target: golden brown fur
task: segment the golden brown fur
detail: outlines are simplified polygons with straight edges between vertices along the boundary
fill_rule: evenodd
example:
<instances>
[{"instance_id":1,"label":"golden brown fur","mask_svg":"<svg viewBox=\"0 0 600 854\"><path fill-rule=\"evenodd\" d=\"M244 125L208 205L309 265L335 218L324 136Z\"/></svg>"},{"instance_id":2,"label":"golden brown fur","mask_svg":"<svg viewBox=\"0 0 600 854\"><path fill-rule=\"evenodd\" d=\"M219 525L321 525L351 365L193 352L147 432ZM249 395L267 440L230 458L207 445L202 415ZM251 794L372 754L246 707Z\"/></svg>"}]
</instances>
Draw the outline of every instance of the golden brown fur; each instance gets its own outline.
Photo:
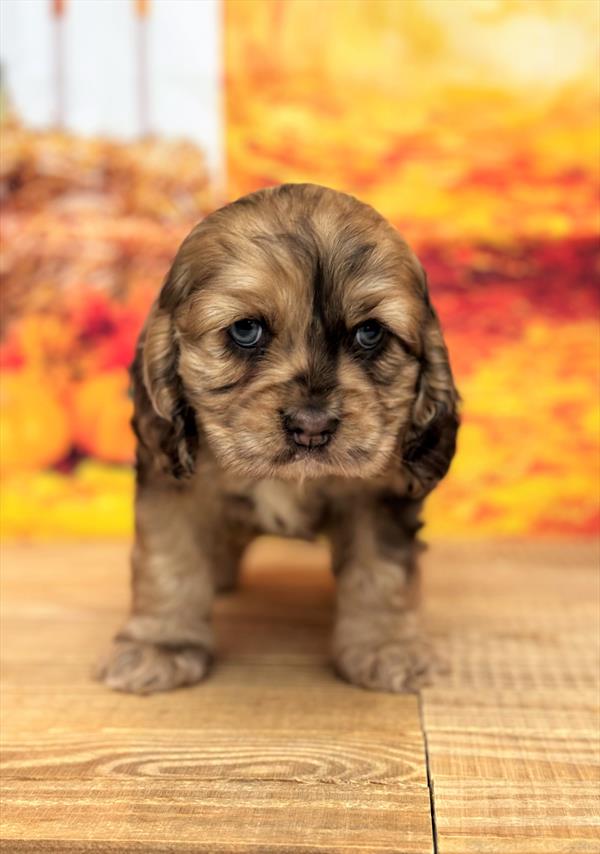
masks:
<instances>
[{"instance_id":1,"label":"golden brown fur","mask_svg":"<svg viewBox=\"0 0 600 854\"><path fill-rule=\"evenodd\" d=\"M214 589L233 586L241 552L261 531L308 538L323 530L331 538L338 589L333 655L337 670L350 681L368 688L403 691L415 686L427 670L414 609L415 541L421 500L446 473L453 455L458 424L456 393L438 320L430 304L424 271L396 230L371 208L346 195L314 185L285 185L247 196L211 215L194 229L182 245L141 336L132 372L135 396L134 428L138 438L136 517L132 613L101 672L110 687L144 693L196 682L205 676L214 650L209 611ZM237 339L244 333L261 336L251 347Z\"/></svg>"}]
</instances>

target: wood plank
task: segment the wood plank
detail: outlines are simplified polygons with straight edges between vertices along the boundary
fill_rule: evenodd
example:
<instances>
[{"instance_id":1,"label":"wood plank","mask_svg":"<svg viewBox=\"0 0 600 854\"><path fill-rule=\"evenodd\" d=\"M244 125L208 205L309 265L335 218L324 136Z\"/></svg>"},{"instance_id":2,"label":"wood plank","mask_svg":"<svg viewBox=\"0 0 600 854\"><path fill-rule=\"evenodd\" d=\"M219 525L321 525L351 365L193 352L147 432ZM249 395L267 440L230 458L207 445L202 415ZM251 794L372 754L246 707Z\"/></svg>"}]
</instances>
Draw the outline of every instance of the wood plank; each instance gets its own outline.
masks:
<instances>
[{"instance_id":1,"label":"wood plank","mask_svg":"<svg viewBox=\"0 0 600 854\"><path fill-rule=\"evenodd\" d=\"M108 544L6 548L3 565L3 814L6 851L311 851L432 851L432 839L418 698L377 695L347 686L333 676L327 656L333 597L326 552L321 546L268 542L250 555L240 591L219 601L216 619L222 655L210 679L199 688L144 699L109 693L89 679L90 670L126 607L127 577L124 546ZM440 854L598 852L598 554L591 546L470 543L437 545L426 558L424 592L430 629L452 668L420 697L428 745Z\"/></svg>"},{"instance_id":2,"label":"wood plank","mask_svg":"<svg viewBox=\"0 0 600 854\"><path fill-rule=\"evenodd\" d=\"M272 543L248 561L240 592L220 599L215 619L222 655L206 684L175 693L142 698L113 693L90 680L90 670L126 611L127 585L125 548L105 545L6 547L3 561L2 836L6 850L22 851L391 852L432 852L432 829L423 740L417 697L372 694L347 685L334 676L328 658L333 589L324 548L299 544L293 549Z\"/></svg>"},{"instance_id":3,"label":"wood plank","mask_svg":"<svg viewBox=\"0 0 600 854\"><path fill-rule=\"evenodd\" d=\"M483 788L472 782L462 782L455 777L450 784L436 785L435 798L441 813L438 823L438 852L457 854L552 854L596 854L600 850L598 832L598 791L591 786L559 785L537 783L518 785L513 783Z\"/></svg>"},{"instance_id":4,"label":"wood plank","mask_svg":"<svg viewBox=\"0 0 600 854\"><path fill-rule=\"evenodd\" d=\"M147 852L180 851L211 852L215 851L342 852L421 852L432 848L425 838L419 817L427 807L425 790L358 786L350 784L304 786L290 781L252 783L212 782L209 787L195 780L169 779L108 779L55 781L8 781L3 784L2 799L4 816L3 839L11 842L29 840L34 844L24 850L61 850L92 851L132 851L132 844Z\"/></svg>"},{"instance_id":5,"label":"wood plank","mask_svg":"<svg viewBox=\"0 0 600 854\"><path fill-rule=\"evenodd\" d=\"M421 734L398 735L393 739L371 733L315 734L314 730L275 729L255 730L238 729L166 730L153 728L149 733L126 727L96 733L61 733L59 745L54 733L4 744L2 779L55 780L103 777L163 777L204 781L220 780L241 782L287 780L303 783L371 783L391 785L413 782L424 785Z\"/></svg>"},{"instance_id":6,"label":"wood plank","mask_svg":"<svg viewBox=\"0 0 600 854\"><path fill-rule=\"evenodd\" d=\"M599 670L597 547L588 545L538 546L474 544L469 550L446 545L427 561L425 593L431 630L440 638L452 669L423 693L422 702L434 799L439 854L537 854L541 852L598 852L600 848L599 801L600 785Z\"/></svg>"}]
</instances>

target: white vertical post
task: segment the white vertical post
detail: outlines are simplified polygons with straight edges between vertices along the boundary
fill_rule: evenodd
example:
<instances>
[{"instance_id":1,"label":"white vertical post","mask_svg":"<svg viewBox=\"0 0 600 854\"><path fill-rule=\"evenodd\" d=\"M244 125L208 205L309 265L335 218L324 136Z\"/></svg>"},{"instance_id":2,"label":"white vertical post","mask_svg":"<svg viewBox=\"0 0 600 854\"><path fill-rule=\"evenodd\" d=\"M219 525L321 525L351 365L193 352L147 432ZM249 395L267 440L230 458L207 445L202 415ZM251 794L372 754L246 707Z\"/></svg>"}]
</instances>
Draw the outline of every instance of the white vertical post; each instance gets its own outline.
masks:
<instances>
[{"instance_id":1,"label":"white vertical post","mask_svg":"<svg viewBox=\"0 0 600 854\"><path fill-rule=\"evenodd\" d=\"M150 0L134 0L136 17L136 39L137 59L136 63L138 112L139 130L142 137L148 136L151 130L149 108L149 96L148 81L149 77L148 62L148 27L147 20L149 12Z\"/></svg>"},{"instance_id":2,"label":"white vertical post","mask_svg":"<svg viewBox=\"0 0 600 854\"><path fill-rule=\"evenodd\" d=\"M63 128L65 124L65 80L64 57L64 26L65 0L50 0L53 19L53 52L54 102L54 123L57 128Z\"/></svg>"}]
</instances>

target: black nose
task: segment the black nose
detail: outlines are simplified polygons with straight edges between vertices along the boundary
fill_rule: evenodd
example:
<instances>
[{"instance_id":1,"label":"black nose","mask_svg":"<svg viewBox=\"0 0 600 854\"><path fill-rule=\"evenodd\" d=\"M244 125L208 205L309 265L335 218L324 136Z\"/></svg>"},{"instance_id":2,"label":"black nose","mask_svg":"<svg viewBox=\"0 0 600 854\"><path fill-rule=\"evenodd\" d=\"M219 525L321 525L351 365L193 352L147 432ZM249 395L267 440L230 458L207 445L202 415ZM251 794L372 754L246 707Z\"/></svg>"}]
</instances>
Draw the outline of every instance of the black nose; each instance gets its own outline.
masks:
<instances>
[{"instance_id":1,"label":"black nose","mask_svg":"<svg viewBox=\"0 0 600 854\"><path fill-rule=\"evenodd\" d=\"M332 416L320 409L307 407L288 414L284 419L284 426L296 445L308 448L318 447L326 445L337 428L340 420Z\"/></svg>"}]
</instances>

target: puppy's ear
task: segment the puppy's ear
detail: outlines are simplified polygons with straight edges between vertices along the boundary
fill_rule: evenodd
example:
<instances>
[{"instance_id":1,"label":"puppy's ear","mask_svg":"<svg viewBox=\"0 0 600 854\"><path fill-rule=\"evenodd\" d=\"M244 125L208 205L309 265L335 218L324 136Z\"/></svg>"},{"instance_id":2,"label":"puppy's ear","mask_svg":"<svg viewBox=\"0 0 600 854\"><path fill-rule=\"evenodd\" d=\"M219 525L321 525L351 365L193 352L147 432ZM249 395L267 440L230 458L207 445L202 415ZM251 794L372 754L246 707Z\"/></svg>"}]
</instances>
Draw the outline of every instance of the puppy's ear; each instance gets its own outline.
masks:
<instances>
[{"instance_id":1,"label":"puppy's ear","mask_svg":"<svg viewBox=\"0 0 600 854\"><path fill-rule=\"evenodd\" d=\"M141 464L145 468L156 467L178 479L190 476L194 472L198 441L198 428L193 410L188 404L178 372L179 349L175 334L171 311L161 307L160 300L152 309L140 339L137 357L132 367L135 401L134 429L140 443L138 450L138 474Z\"/></svg>"},{"instance_id":2,"label":"puppy's ear","mask_svg":"<svg viewBox=\"0 0 600 854\"><path fill-rule=\"evenodd\" d=\"M447 350L437 315L430 302L427 287L426 278L423 271L424 296L427 306L427 317L423 333L423 356L416 397L413 407L410 426L405 436L402 452L403 467L409 495L422 498L431 491L447 472L456 450L456 436L460 421L458 410L460 399L454 383Z\"/></svg>"}]
</instances>

